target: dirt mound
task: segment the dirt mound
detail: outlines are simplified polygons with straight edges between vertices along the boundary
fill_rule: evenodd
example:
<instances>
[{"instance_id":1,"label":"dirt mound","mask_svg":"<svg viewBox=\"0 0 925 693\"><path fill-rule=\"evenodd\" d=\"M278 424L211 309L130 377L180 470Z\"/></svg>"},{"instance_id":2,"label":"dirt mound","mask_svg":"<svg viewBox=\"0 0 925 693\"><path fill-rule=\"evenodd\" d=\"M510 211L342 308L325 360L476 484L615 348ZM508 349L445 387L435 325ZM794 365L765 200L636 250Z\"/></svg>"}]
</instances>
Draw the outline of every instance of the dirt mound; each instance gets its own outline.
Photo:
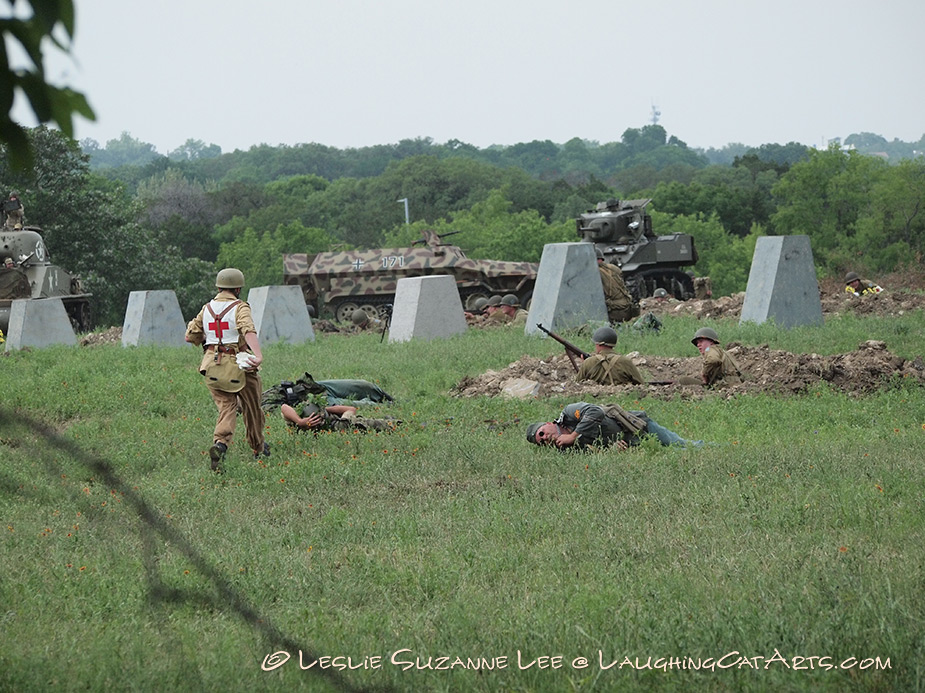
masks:
<instances>
[{"instance_id":1,"label":"dirt mound","mask_svg":"<svg viewBox=\"0 0 925 693\"><path fill-rule=\"evenodd\" d=\"M578 383L574 379L574 370L564 353L546 360L527 356L500 371L489 371L479 376L465 378L452 390L455 396L497 396L514 380L522 379L537 382L536 396L564 395L577 398L615 395L637 399L644 396L670 399L676 396L693 399L709 396L731 397L737 394L765 392L788 393L802 393L821 382L848 393L864 394L909 378L920 384L925 383L925 364L920 357L910 360L891 354L884 342L871 340L861 344L855 352L830 356L814 354L797 354L771 349L766 345L752 347L730 342L726 348L746 375L743 383L719 389L712 389L678 384L605 386L586 381ZM684 376L698 377L702 362L701 357L681 358L645 356L634 352L627 354L649 380L676 380Z\"/></svg>"},{"instance_id":2,"label":"dirt mound","mask_svg":"<svg viewBox=\"0 0 925 693\"><path fill-rule=\"evenodd\" d=\"M829 282L826 286L820 286L820 299L823 316L835 316L845 313L853 313L859 315L897 316L919 309L925 309L925 295L904 289L896 291L885 291L879 294L861 297L855 297L845 292L843 286ZM642 312L652 312L659 316L668 315L690 315L700 319L739 318L745 298L745 292L740 292L735 294L714 299L692 299L681 302L675 301L661 302L653 298L642 299L640 306Z\"/></svg>"},{"instance_id":3,"label":"dirt mound","mask_svg":"<svg viewBox=\"0 0 925 693\"><path fill-rule=\"evenodd\" d=\"M102 332L88 334L81 338L79 342L80 346L95 346L107 344L121 344L122 336L122 327L111 327Z\"/></svg>"}]
</instances>

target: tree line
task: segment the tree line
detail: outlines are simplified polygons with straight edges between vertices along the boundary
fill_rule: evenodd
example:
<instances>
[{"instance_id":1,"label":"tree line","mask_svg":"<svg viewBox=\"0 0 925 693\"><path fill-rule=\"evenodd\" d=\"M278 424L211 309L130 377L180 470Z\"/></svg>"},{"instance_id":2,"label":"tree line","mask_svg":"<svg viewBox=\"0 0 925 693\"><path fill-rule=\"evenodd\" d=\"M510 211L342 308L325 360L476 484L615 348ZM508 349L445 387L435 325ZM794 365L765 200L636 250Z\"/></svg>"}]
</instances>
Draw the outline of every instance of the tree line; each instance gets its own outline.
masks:
<instances>
[{"instance_id":1,"label":"tree line","mask_svg":"<svg viewBox=\"0 0 925 693\"><path fill-rule=\"evenodd\" d=\"M820 274L838 274L850 269L872 273L885 272L921 259L925 237L920 209L925 196L925 160L903 159L893 166L884 158L835 145L819 151L791 143L743 150L728 163L711 163L656 125L626 130L619 146L608 149L626 167L588 168L584 156L599 149L573 141L557 149L554 169L544 155L553 151L542 142L498 149L495 162L453 142L437 147L427 140L408 141L401 147L371 148L360 158L316 145L251 148L248 152L219 154L200 143L188 142L182 157L154 157L146 163L94 168L84 147L56 130L40 127L27 131L35 162L26 169L13 168L7 148L0 149L0 180L7 191L16 190L26 205L28 222L42 227L54 262L81 276L94 296L95 316L99 325L121 325L130 290L175 289L187 318L211 292L216 268L231 265L244 270L250 286L281 284L283 253L407 245L421 237L421 228L461 232L452 238L473 258L538 261L545 243L579 240L574 219L603 199L648 197L656 233L687 232L695 238L701 258L694 271L711 276L718 295L744 290L756 238L766 234L808 234ZM405 223L403 200L408 199L410 223ZM563 164L562 151L570 153L574 165Z\"/></svg>"}]
</instances>

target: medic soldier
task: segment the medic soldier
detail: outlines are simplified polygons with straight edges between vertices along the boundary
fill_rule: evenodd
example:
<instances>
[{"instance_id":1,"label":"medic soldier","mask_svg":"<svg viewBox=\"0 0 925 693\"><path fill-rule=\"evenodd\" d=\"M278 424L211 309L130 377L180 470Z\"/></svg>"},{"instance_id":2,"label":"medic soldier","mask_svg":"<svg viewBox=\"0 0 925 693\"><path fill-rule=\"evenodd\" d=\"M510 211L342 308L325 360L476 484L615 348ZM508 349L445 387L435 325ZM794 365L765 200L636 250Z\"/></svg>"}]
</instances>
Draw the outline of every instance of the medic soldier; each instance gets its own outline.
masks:
<instances>
[{"instance_id":1,"label":"medic soldier","mask_svg":"<svg viewBox=\"0 0 925 693\"><path fill-rule=\"evenodd\" d=\"M199 368L218 410L218 417L213 436L213 443L209 451L212 470L221 473L225 454L232 441L239 403L243 414L247 440L256 458L270 456L269 444L264 440L265 416L261 404L262 385L258 370L263 358L249 304L240 299L245 277L239 269L225 268L218 273L215 283L220 292L188 323L185 340L203 348L204 354Z\"/></svg>"}]
</instances>

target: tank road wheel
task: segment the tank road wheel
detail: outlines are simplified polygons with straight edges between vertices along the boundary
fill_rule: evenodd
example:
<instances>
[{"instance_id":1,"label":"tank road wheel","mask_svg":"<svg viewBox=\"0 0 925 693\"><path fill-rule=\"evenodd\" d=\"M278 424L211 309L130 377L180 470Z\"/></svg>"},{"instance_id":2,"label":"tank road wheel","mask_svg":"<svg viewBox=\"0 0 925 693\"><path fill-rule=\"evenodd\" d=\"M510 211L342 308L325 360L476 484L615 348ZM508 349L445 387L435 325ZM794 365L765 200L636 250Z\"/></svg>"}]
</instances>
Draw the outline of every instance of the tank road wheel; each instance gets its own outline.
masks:
<instances>
[{"instance_id":1,"label":"tank road wheel","mask_svg":"<svg viewBox=\"0 0 925 693\"><path fill-rule=\"evenodd\" d=\"M345 323L349 322L354 311L358 310L359 306L355 302L349 301L338 304L334 312L335 318L337 322Z\"/></svg>"},{"instance_id":2,"label":"tank road wheel","mask_svg":"<svg viewBox=\"0 0 925 693\"><path fill-rule=\"evenodd\" d=\"M89 302L84 301L68 304L66 308L67 313L75 333L82 334L90 331L92 325Z\"/></svg>"},{"instance_id":3,"label":"tank road wheel","mask_svg":"<svg viewBox=\"0 0 925 693\"><path fill-rule=\"evenodd\" d=\"M533 294L533 290L529 289L522 294L520 298L521 308L529 311L532 301Z\"/></svg>"}]
</instances>

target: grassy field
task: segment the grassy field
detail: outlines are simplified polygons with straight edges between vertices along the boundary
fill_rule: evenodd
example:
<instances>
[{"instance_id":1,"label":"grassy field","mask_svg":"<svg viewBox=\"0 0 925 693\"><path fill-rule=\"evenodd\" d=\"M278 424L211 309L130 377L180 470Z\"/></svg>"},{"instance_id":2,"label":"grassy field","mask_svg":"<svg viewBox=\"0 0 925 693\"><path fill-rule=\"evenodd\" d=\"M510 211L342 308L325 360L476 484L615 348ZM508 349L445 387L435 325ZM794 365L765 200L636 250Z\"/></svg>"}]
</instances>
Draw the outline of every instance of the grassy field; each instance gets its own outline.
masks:
<instances>
[{"instance_id":1,"label":"grassy field","mask_svg":"<svg viewBox=\"0 0 925 693\"><path fill-rule=\"evenodd\" d=\"M305 346L265 345L264 386L310 371L317 379L358 377L376 381L398 401L381 411L405 422L394 434L292 434L276 414L267 420L273 456L257 463L245 446L241 422L222 477L210 473L207 453L216 412L196 372L198 351L180 348L53 348L10 353L0 358L0 512L0 690L521 690L912 691L925 689L925 394L920 386L898 385L861 399L820 387L803 396L621 401L683 435L711 442L703 450L666 449L648 442L627 453L562 454L525 443L526 423L555 417L566 400L457 399L448 390L463 377L502 367L522 356L558 354L555 343L501 328L436 342L380 343L377 335L327 336ZM838 318L821 327L782 331L766 326L715 323L725 339L795 352L842 353L873 337L906 358L922 355L925 318L918 312L895 319ZM670 356L695 356L688 338L701 323L678 317L658 336L621 339L620 349Z\"/></svg>"}]
</instances>

